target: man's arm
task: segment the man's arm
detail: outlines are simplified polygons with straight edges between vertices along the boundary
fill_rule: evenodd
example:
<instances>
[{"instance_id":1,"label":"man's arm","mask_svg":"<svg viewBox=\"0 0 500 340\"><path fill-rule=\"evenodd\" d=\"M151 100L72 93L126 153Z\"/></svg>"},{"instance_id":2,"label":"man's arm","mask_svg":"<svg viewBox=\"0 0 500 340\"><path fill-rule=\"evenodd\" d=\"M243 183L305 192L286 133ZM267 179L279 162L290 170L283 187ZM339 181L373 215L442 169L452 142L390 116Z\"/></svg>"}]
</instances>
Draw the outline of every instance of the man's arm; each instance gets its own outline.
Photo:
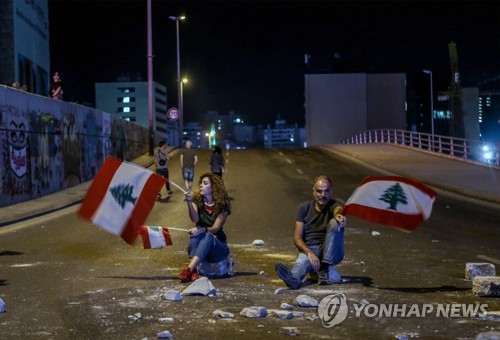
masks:
<instances>
[{"instance_id":1,"label":"man's arm","mask_svg":"<svg viewBox=\"0 0 500 340\"><path fill-rule=\"evenodd\" d=\"M194 165L195 167L198 161L198 159L197 155L194 155Z\"/></svg>"},{"instance_id":2,"label":"man's arm","mask_svg":"<svg viewBox=\"0 0 500 340\"><path fill-rule=\"evenodd\" d=\"M180 164L181 168L185 167L183 165L183 160L184 156L182 153L180 156Z\"/></svg>"},{"instance_id":3,"label":"man's arm","mask_svg":"<svg viewBox=\"0 0 500 340\"><path fill-rule=\"evenodd\" d=\"M293 238L294 244L298 249L307 255L312 266L315 271L318 271L320 268L320 263L319 259L309 247L305 243L303 238L304 230L304 223L296 220Z\"/></svg>"}]
</instances>

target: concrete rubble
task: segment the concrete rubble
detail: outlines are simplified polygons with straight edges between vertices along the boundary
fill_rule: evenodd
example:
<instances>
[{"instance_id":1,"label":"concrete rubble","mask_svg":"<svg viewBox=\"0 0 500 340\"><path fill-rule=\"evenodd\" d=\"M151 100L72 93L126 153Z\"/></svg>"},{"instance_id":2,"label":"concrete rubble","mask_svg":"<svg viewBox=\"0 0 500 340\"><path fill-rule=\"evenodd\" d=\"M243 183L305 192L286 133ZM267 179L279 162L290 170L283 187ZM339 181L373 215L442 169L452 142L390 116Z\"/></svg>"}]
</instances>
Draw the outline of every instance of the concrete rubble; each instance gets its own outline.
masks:
<instances>
[{"instance_id":1,"label":"concrete rubble","mask_svg":"<svg viewBox=\"0 0 500 340\"><path fill-rule=\"evenodd\" d=\"M307 295L300 295L295 298L294 302L297 306L302 307L318 307L319 304L317 300Z\"/></svg>"},{"instance_id":2,"label":"concrete rubble","mask_svg":"<svg viewBox=\"0 0 500 340\"><path fill-rule=\"evenodd\" d=\"M253 306L251 307L246 307L240 312L240 316L248 317L249 318L259 318L266 317L268 313L266 307L261 307Z\"/></svg>"},{"instance_id":3,"label":"concrete rubble","mask_svg":"<svg viewBox=\"0 0 500 340\"><path fill-rule=\"evenodd\" d=\"M234 314L232 313L227 312L220 310L216 310L214 311L213 312L213 317L216 318L234 318Z\"/></svg>"},{"instance_id":4,"label":"concrete rubble","mask_svg":"<svg viewBox=\"0 0 500 340\"><path fill-rule=\"evenodd\" d=\"M210 280L206 277L202 276L187 287L183 290L182 295L187 296L192 295L215 296L217 295L217 291Z\"/></svg>"},{"instance_id":5,"label":"concrete rubble","mask_svg":"<svg viewBox=\"0 0 500 340\"><path fill-rule=\"evenodd\" d=\"M179 301L183 299L179 291L169 290L167 290L163 295L163 296L165 300L175 301Z\"/></svg>"},{"instance_id":6,"label":"concrete rubble","mask_svg":"<svg viewBox=\"0 0 500 340\"><path fill-rule=\"evenodd\" d=\"M473 279L473 283L472 290L473 294L482 297L500 297L500 276L477 276Z\"/></svg>"},{"instance_id":7,"label":"concrete rubble","mask_svg":"<svg viewBox=\"0 0 500 340\"><path fill-rule=\"evenodd\" d=\"M496 276L496 269L494 265L490 263L466 263L465 272L465 279L469 280L473 280L476 276Z\"/></svg>"}]
</instances>

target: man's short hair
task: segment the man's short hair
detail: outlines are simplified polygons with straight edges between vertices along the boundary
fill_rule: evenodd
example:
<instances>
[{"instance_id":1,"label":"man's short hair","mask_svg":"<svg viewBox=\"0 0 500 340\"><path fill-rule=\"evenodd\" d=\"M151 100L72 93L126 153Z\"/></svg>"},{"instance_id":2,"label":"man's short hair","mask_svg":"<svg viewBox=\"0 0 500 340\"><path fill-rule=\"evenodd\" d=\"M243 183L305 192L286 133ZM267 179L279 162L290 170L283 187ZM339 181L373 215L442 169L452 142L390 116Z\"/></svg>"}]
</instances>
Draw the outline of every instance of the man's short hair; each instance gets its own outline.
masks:
<instances>
[{"instance_id":1,"label":"man's short hair","mask_svg":"<svg viewBox=\"0 0 500 340\"><path fill-rule=\"evenodd\" d=\"M319 181L324 181L329 183L331 188L332 186L333 188L333 184L331 180L328 176L324 175L320 175L315 178L313 182L313 190L315 186L315 184Z\"/></svg>"},{"instance_id":2,"label":"man's short hair","mask_svg":"<svg viewBox=\"0 0 500 340\"><path fill-rule=\"evenodd\" d=\"M161 147L167 143L164 141L160 141L159 143L159 147Z\"/></svg>"}]
</instances>

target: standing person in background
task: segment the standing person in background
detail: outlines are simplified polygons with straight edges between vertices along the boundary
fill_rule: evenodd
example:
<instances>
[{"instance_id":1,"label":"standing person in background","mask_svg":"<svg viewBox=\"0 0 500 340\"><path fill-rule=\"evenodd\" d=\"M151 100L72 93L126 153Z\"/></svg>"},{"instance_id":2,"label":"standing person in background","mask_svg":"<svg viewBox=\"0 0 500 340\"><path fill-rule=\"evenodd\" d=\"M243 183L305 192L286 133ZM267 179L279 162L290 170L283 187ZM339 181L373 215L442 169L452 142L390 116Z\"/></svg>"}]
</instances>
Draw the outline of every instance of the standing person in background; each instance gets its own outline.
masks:
<instances>
[{"instance_id":1,"label":"standing person in background","mask_svg":"<svg viewBox=\"0 0 500 340\"><path fill-rule=\"evenodd\" d=\"M189 193L192 191L192 184L194 177L194 170L198 160L195 150L191 148L192 142L188 140L185 144L185 149L182 150L180 154L180 163L185 184L186 187Z\"/></svg>"},{"instance_id":2,"label":"standing person in background","mask_svg":"<svg viewBox=\"0 0 500 340\"><path fill-rule=\"evenodd\" d=\"M222 153L222 151L221 147L217 145L214 149L210 158L210 159L209 163L211 168L211 172L221 177L224 172L225 159Z\"/></svg>"},{"instance_id":3,"label":"standing person in background","mask_svg":"<svg viewBox=\"0 0 500 340\"><path fill-rule=\"evenodd\" d=\"M62 81L60 77L58 72L53 73L53 79L51 83L51 97L56 100L63 100L63 96Z\"/></svg>"},{"instance_id":4,"label":"standing person in background","mask_svg":"<svg viewBox=\"0 0 500 340\"><path fill-rule=\"evenodd\" d=\"M167 145L165 141L160 141L159 148L155 154L156 173L163 177L167 179L166 186L168 196L171 196L173 193L170 186L169 179L168 160L170 159L170 155L167 149ZM158 198L161 198L161 192L158 193Z\"/></svg>"}]
</instances>

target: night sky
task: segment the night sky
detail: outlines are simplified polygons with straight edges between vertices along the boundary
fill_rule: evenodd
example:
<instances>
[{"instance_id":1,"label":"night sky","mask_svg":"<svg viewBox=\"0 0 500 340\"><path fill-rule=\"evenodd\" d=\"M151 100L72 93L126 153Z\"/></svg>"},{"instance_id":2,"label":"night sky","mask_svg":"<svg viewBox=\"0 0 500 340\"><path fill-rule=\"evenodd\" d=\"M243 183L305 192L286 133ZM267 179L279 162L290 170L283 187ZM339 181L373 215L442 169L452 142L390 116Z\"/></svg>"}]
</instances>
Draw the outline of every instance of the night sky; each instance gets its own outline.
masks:
<instances>
[{"instance_id":1,"label":"night sky","mask_svg":"<svg viewBox=\"0 0 500 340\"><path fill-rule=\"evenodd\" d=\"M185 121L192 121L208 110L216 110L225 115L230 109L245 115L249 124L269 124L279 117L291 123L304 124L304 73L326 72L407 73L410 88L414 79L422 78L422 69L433 70L436 91L445 91L451 79L448 43L454 40L457 44L462 86L492 86L499 90L498 83L488 81L500 75L500 1L419 1L376 1L364 2L350 1L152 1L153 27L154 80L168 87L168 106L177 106L176 26L169 16L186 15L186 20L180 22L181 74L190 80L184 88ZM94 82L114 82L119 75L141 76L147 82L147 1L49 1L51 72L59 71L65 86L65 100L94 103ZM304 65L305 53L311 56L309 66Z\"/></svg>"}]
</instances>

